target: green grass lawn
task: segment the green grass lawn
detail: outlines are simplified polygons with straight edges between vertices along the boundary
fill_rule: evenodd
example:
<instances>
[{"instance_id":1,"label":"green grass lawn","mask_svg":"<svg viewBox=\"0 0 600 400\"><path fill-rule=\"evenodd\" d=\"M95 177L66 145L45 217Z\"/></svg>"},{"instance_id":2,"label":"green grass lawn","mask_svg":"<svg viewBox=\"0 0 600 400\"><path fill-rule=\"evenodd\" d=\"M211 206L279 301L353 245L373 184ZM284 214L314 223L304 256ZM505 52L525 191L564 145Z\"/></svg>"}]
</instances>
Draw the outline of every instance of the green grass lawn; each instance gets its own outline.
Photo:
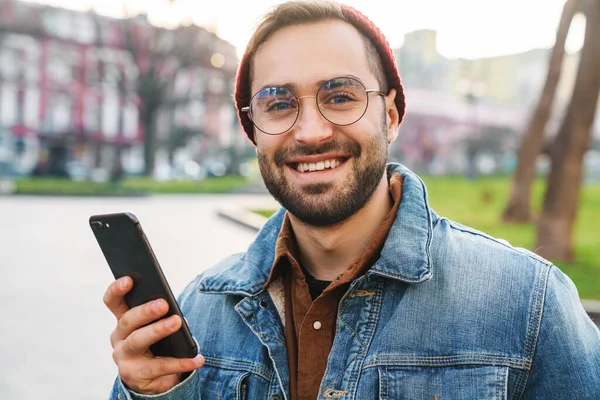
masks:
<instances>
[{"instance_id":1,"label":"green grass lawn","mask_svg":"<svg viewBox=\"0 0 600 400\"><path fill-rule=\"evenodd\" d=\"M78 182L67 179L23 178L15 181L17 194L28 194L32 195L41 194L68 195L116 195L162 193L227 193L251 183L247 178L240 176L227 176L218 178L213 177L200 181L171 181L159 182L152 179L143 177L135 178L127 178L117 185L109 183L100 183L88 181Z\"/></svg>"},{"instance_id":2,"label":"green grass lawn","mask_svg":"<svg viewBox=\"0 0 600 400\"><path fill-rule=\"evenodd\" d=\"M512 245L535 251L535 226L526 224L506 224L501 222L500 216L508 196L510 178L502 177L482 178L472 182L460 177L423 177L428 189L429 201L431 206L438 214L487 233L492 236L508 240ZM567 274L575 283L582 298L600 299L600 185L588 186L583 188L575 231L575 260L570 263L555 262L557 266ZM540 180L535 183L533 193L533 206L536 211L540 211L545 183ZM272 214L273 210L257 210L261 215L268 216Z\"/></svg>"}]
</instances>

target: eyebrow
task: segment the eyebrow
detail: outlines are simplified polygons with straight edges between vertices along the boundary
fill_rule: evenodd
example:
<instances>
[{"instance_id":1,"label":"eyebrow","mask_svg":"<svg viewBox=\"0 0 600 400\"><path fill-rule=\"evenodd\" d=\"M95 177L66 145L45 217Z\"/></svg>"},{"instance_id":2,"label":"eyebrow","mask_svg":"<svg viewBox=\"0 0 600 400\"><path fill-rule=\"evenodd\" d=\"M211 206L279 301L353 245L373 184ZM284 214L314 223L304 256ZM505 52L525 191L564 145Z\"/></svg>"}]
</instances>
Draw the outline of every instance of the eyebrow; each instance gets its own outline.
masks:
<instances>
[{"instance_id":1,"label":"eyebrow","mask_svg":"<svg viewBox=\"0 0 600 400\"><path fill-rule=\"evenodd\" d=\"M354 75L350 74L345 74L347 75L336 76L332 78L324 79L318 81L312 84L311 87L313 90L317 90L325 83L333 79L342 78L351 78L356 80L365 85L363 81L358 77ZM298 91L299 87L296 83L288 82L287 83L281 84L274 83L265 85L257 90L260 91L264 89L275 87L287 89L295 93Z\"/></svg>"}]
</instances>

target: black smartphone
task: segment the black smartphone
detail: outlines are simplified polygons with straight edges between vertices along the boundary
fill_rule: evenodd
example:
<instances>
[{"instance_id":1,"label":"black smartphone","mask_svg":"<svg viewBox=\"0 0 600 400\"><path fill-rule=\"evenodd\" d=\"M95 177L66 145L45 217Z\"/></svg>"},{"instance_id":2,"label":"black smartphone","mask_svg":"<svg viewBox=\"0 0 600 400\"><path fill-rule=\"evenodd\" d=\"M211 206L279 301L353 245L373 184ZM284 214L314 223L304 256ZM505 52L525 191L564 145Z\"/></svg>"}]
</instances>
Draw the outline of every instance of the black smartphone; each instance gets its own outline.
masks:
<instances>
[{"instance_id":1,"label":"black smartphone","mask_svg":"<svg viewBox=\"0 0 600 400\"><path fill-rule=\"evenodd\" d=\"M194 358L198 353L197 345L182 314L146 236L136 216L129 212L93 215L89 219L90 226L116 280L124 276L130 276L134 283L133 288L126 294L125 299L130 308L161 298L165 299L169 306L169 311L163 318L176 314L182 318L182 326L178 331L152 345L150 349L155 356L183 358Z\"/></svg>"}]
</instances>

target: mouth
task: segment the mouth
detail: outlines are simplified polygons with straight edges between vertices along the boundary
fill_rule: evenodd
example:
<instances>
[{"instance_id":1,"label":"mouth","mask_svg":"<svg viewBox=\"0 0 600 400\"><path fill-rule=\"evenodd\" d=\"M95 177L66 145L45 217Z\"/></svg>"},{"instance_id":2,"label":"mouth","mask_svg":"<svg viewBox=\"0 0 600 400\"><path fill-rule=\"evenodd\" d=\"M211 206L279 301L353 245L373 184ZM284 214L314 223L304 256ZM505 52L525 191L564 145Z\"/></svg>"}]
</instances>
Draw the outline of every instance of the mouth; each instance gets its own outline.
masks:
<instances>
[{"instance_id":1,"label":"mouth","mask_svg":"<svg viewBox=\"0 0 600 400\"><path fill-rule=\"evenodd\" d=\"M309 173L313 172L329 170L333 170L338 168L345 163L349 159L342 157L336 157L334 158L326 159L313 162L296 162L288 163L288 166L295 171L302 173Z\"/></svg>"}]
</instances>

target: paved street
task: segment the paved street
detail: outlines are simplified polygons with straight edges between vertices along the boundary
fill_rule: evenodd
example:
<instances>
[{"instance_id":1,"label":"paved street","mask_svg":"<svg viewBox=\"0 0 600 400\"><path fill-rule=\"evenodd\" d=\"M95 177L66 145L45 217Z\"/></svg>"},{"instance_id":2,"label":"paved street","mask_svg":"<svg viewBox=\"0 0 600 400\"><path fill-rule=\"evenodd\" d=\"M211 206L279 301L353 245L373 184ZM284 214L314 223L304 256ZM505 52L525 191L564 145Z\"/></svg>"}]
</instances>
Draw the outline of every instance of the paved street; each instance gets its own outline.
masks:
<instances>
[{"instance_id":1,"label":"paved street","mask_svg":"<svg viewBox=\"0 0 600 400\"><path fill-rule=\"evenodd\" d=\"M200 272L231 253L244 251L254 236L255 232L216 216L216 209L224 204L258 205L270 200L261 195L239 195L210 196L156 196L145 198L0 197L0 315L0 399L106 399L116 373L111 356L109 336L114 326L114 318L102 303L102 295L113 278L87 223L90 214L128 210L134 212L140 220L175 293L180 293L184 286Z\"/></svg>"}]
</instances>

